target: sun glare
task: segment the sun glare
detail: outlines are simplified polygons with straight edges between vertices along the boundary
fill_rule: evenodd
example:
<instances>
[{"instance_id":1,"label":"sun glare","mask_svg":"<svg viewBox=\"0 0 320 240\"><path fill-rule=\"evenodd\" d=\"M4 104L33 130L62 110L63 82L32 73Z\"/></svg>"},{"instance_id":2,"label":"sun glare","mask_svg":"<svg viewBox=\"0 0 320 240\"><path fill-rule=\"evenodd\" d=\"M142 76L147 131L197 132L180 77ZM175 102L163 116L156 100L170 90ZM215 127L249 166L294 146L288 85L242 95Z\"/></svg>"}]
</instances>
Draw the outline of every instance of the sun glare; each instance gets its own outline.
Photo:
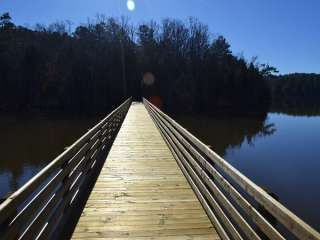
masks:
<instances>
[{"instance_id":1,"label":"sun glare","mask_svg":"<svg viewBox=\"0 0 320 240\"><path fill-rule=\"evenodd\" d=\"M127 3L127 7L129 11L133 11L135 8L135 2L132 0L128 0Z\"/></svg>"}]
</instances>

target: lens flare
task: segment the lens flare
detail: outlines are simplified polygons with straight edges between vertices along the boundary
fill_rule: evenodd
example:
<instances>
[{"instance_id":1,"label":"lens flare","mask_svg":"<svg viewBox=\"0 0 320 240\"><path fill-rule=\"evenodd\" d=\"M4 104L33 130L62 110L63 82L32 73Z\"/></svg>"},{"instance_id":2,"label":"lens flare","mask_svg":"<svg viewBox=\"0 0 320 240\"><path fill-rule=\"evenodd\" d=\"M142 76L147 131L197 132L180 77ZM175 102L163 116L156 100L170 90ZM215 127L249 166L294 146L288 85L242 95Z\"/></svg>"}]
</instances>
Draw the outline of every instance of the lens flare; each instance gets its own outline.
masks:
<instances>
[{"instance_id":1,"label":"lens flare","mask_svg":"<svg viewBox=\"0 0 320 240\"><path fill-rule=\"evenodd\" d=\"M127 7L129 11L133 11L135 8L135 2L132 0L128 0L127 3Z\"/></svg>"},{"instance_id":2,"label":"lens flare","mask_svg":"<svg viewBox=\"0 0 320 240\"><path fill-rule=\"evenodd\" d=\"M145 85L150 86L154 84L155 79L154 75L150 72L146 72L143 76L143 81Z\"/></svg>"}]
</instances>

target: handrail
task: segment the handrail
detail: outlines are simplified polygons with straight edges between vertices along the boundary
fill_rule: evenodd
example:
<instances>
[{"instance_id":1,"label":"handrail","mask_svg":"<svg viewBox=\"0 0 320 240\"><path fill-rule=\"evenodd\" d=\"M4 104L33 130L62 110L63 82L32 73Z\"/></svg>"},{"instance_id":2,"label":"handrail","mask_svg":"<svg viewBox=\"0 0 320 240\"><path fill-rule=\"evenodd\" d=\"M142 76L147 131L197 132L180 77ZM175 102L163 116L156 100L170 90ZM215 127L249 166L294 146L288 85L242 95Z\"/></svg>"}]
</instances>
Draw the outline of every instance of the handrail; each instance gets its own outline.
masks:
<instances>
[{"instance_id":1,"label":"handrail","mask_svg":"<svg viewBox=\"0 0 320 240\"><path fill-rule=\"evenodd\" d=\"M97 161L104 161L102 154L107 152L110 148L115 137L131 104L131 98L129 98L117 108L81 137L51 162L19 189L7 198L0 206L0 239L47 239L57 226L60 218L69 206L71 206L81 190L86 187L82 185L90 178L91 174L97 165Z\"/></svg>"},{"instance_id":2,"label":"handrail","mask_svg":"<svg viewBox=\"0 0 320 240\"><path fill-rule=\"evenodd\" d=\"M255 201L272 214L275 219L285 227L289 233L300 239L316 240L320 240L320 234L310 226L273 198L265 191L232 166L179 124L144 98L144 103L150 115L159 129L163 137L194 190L212 222L216 227L218 232L223 239L261 239L261 231L270 239L285 239L284 235L286 234L275 228L272 223L261 214L240 191L249 194ZM244 214L237 210L241 208ZM230 179L237 184L232 184ZM212 210L216 215L212 216ZM237 191L238 186L242 188ZM208 210L208 205L211 206Z\"/></svg>"}]
</instances>

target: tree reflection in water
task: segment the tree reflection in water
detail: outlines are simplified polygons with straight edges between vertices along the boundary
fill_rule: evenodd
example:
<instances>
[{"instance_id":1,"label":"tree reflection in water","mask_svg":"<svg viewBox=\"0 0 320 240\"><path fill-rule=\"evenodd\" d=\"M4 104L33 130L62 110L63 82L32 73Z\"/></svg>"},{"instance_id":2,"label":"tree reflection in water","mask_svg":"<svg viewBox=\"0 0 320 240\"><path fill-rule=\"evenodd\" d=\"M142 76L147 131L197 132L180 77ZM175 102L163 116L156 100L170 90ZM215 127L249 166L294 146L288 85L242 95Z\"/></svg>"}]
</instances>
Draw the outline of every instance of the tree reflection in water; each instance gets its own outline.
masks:
<instances>
[{"instance_id":1,"label":"tree reflection in water","mask_svg":"<svg viewBox=\"0 0 320 240\"><path fill-rule=\"evenodd\" d=\"M208 145L217 153L221 156L225 155L227 150L241 147L242 143L246 141L253 146L255 137L263 137L272 135L276 130L275 125L268 122L267 115L259 116L247 115L249 116L221 116L219 115L210 117L206 116L174 116L174 119L203 142Z\"/></svg>"},{"instance_id":2,"label":"tree reflection in water","mask_svg":"<svg viewBox=\"0 0 320 240\"><path fill-rule=\"evenodd\" d=\"M55 116L17 116L0 116L0 130L1 134L0 143L1 156L0 165L0 198L8 193L16 190L27 181L64 150L65 147L71 144L78 138L87 131L88 128L93 126L100 117L94 116L95 117Z\"/></svg>"}]
</instances>

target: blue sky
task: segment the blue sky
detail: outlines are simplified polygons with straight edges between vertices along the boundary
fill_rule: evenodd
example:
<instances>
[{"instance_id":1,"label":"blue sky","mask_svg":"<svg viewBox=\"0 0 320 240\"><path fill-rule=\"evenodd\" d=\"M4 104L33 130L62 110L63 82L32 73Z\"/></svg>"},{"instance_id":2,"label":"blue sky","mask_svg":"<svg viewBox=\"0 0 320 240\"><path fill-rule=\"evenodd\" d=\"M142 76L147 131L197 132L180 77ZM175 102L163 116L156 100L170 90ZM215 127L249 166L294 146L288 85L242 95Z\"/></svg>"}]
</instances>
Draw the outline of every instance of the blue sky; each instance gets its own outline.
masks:
<instances>
[{"instance_id":1,"label":"blue sky","mask_svg":"<svg viewBox=\"0 0 320 240\"><path fill-rule=\"evenodd\" d=\"M165 17L176 18L183 20L190 16L196 17L202 22L208 25L210 30L214 34L223 34L230 43L234 54L243 54L248 60L253 56L257 56L260 63L268 63L278 68L281 73L296 72L315 72L320 73L320 0L134 0L136 7L134 11L128 11L126 4L127 0L0 0L0 12L10 11L15 23L22 25L27 25L31 26L37 23L47 24L59 20L71 20L75 25L86 22L88 17L92 18L98 13L104 14L108 16L128 16L133 22L138 23L152 19L159 21Z\"/></svg>"}]
</instances>

